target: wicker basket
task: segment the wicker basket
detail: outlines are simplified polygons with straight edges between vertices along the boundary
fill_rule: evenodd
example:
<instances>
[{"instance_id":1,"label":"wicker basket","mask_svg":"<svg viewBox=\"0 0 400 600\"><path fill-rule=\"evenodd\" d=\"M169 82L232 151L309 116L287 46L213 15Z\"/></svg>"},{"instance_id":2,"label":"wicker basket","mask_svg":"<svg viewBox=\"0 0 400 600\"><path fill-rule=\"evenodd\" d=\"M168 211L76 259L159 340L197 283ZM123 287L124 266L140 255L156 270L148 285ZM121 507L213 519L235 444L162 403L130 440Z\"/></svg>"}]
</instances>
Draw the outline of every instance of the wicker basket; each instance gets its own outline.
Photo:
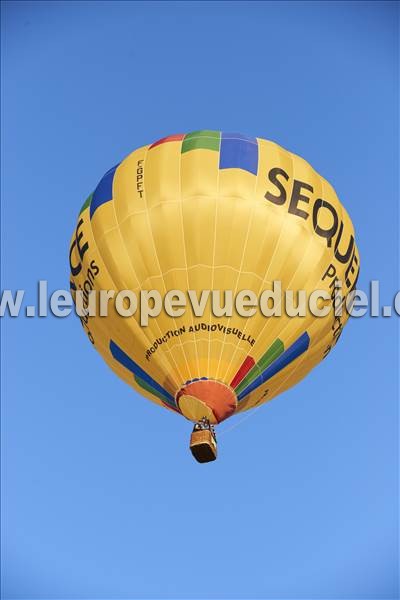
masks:
<instances>
[{"instance_id":1,"label":"wicker basket","mask_svg":"<svg viewBox=\"0 0 400 600\"><path fill-rule=\"evenodd\" d=\"M217 444L214 437L211 432L211 430L203 430L193 431L191 435L190 444L190 449L195 459L201 463L213 461L217 459Z\"/></svg>"}]
</instances>

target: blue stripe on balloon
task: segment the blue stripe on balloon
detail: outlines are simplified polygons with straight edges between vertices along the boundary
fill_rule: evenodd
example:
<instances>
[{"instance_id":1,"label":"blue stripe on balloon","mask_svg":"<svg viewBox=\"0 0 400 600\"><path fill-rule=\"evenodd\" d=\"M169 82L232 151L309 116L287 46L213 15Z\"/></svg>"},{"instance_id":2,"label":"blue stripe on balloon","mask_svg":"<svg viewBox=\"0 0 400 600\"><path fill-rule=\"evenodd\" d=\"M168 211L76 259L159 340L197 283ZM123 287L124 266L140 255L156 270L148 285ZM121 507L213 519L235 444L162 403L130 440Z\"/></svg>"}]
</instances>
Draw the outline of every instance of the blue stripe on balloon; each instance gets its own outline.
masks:
<instances>
[{"instance_id":1,"label":"blue stripe on balloon","mask_svg":"<svg viewBox=\"0 0 400 600\"><path fill-rule=\"evenodd\" d=\"M149 375L136 363L112 340L111 340L109 345L112 356L123 366L131 372L132 374L137 376L150 385L164 397L166 401L166 403L176 409L176 404L172 395L168 392Z\"/></svg>"},{"instance_id":2,"label":"blue stripe on balloon","mask_svg":"<svg viewBox=\"0 0 400 600\"><path fill-rule=\"evenodd\" d=\"M107 202L111 201L113 196L112 192L114 175L119 164L117 164L104 175L97 186L93 194L90 205L90 218L92 218L94 214L98 207Z\"/></svg>"},{"instance_id":3,"label":"blue stripe on balloon","mask_svg":"<svg viewBox=\"0 0 400 600\"><path fill-rule=\"evenodd\" d=\"M246 396L286 367L308 349L310 341L310 337L306 331L283 353L260 375L239 394L238 399L240 401Z\"/></svg>"},{"instance_id":4,"label":"blue stripe on balloon","mask_svg":"<svg viewBox=\"0 0 400 600\"><path fill-rule=\"evenodd\" d=\"M258 170L258 143L256 139L236 133L222 133L221 137L219 169L236 168L245 170L256 175Z\"/></svg>"}]
</instances>

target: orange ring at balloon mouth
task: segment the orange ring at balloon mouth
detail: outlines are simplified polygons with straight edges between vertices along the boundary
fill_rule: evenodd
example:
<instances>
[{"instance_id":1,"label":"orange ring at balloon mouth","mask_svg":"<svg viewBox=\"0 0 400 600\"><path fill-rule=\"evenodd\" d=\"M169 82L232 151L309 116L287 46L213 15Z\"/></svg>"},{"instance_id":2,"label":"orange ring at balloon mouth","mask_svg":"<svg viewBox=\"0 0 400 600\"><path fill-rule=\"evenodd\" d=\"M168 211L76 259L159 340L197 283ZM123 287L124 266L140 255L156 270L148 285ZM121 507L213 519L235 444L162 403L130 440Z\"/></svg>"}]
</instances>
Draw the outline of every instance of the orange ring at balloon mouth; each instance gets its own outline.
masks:
<instances>
[{"instance_id":1,"label":"orange ring at balloon mouth","mask_svg":"<svg viewBox=\"0 0 400 600\"><path fill-rule=\"evenodd\" d=\"M176 402L183 415L191 421L197 421L203 417L207 417L211 423L217 424L229 417L234 413L237 407L237 397L234 391L231 387L220 381L205 378L189 382L183 386L176 395Z\"/></svg>"}]
</instances>

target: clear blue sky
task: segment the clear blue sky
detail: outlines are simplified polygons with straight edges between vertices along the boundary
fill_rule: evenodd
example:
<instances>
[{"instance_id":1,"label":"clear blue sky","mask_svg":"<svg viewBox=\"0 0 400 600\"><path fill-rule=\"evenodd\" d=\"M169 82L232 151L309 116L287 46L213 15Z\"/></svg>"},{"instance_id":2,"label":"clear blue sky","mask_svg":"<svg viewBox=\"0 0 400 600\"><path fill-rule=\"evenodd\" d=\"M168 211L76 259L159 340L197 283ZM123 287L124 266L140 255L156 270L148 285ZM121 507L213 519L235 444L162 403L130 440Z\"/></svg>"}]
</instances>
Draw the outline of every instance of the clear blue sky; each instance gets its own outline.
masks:
<instances>
[{"instance_id":1,"label":"clear blue sky","mask_svg":"<svg viewBox=\"0 0 400 600\"><path fill-rule=\"evenodd\" d=\"M3 323L3 598L147 598L384 599L397 597L397 442L398 436L397 321L393 319L352 319L334 352L305 381L220 437L220 459L209 466L195 464L187 450L190 423L142 399L111 373L87 341L77 318L9 319ZM101 176L132 149L169 134L205 128L232 131L271 139L303 156L333 184L355 223L362 264L360 287L366 287L370 279L380 279L383 300L388 304L398 284L397 112L396 3L384 2L170 3L90 2L3 2L3 105L2 200L3 288L26 288L29 302L35 301L37 280L48 279L50 291L68 286L68 245L79 208Z\"/></svg>"}]
</instances>

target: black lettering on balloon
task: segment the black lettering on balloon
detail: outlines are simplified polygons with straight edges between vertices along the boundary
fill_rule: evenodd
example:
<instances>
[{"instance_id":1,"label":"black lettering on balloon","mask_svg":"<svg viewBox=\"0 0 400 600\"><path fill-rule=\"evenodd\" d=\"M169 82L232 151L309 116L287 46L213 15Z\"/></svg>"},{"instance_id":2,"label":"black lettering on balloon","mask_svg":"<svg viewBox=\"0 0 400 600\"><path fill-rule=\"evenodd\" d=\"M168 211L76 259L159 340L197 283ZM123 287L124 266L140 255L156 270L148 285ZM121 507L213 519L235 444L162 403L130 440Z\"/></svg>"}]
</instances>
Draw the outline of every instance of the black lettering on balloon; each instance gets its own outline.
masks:
<instances>
[{"instance_id":1,"label":"black lettering on balloon","mask_svg":"<svg viewBox=\"0 0 400 600\"><path fill-rule=\"evenodd\" d=\"M84 255L89 247L88 242L82 242L84 234L80 230L80 228L83 223L83 218L81 218L76 228L75 233L75 239L71 246L69 255L70 261L70 266L72 275L75 276L79 274L82 268L82 260ZM72 254L75 247L77 249L80 260L76 265L72 265Z\"/></svg>"},{"instance_id":2,"label":"black lettering on balloon","mask_svg":"<svg viewBox=\"0 0 400 600\"><path fill-rule=\"evenodd\" d=\"M94 274L94 276L97 276L99 272L99 268L96 263L95 260L92 260L90 264L90 266Z\"/></svg>"},{"instance_id":3,"label":"black lettering on balloon","mask_svg":"<svg viewBox=\"0 0 400 600\"><path fill-rule=\"evenodd\" d=\"M353 251L354 243L354 238L351 234L347 249L345 254L341 254L339 250L339 245L342 237L344 226L343 221L341 221L340 226L339 233L335 243L335 256L338 261L344 264L348 262L350 258Z\"/></svg>"},{"instance_id":4,"label":"black lettering on balloon","mask_svg":"<svg viewBox=\"0 0 400 600\"><path fill-rule=\"evenodd\" d=\"M313 187L309 184L298 180L294 180L292 192L288 212L304 219L307 219L309 215L307 212L299 208L298 207L299 202L309 203L310 198L306 196L301 193L303 189L307 190L313 194Z\"/></svg>"},{"instance_id":5,"label":"black lettering on balloon","mask_svg":"<svg viewBox=\"0 0 400 600\"><path fill-rule=\"evenodd\" d=\"M330 203L325 200L321 199L317 199L313 207L313 227L315 232L320 236L326 238L327 242L327 246L330 247L332 243L332 239L336 233L338 226L338 217L337 213L335 209ZM333 220L332 226L328 229L323 229L318 223L318 215L321 208L325 208L329 210L332 214Z\"/></svg>"},{"instance_id":6,"label":"black lettering on balloon","mask_svg":"<svg viewBox=\"0 0 400 600\"><path fill-rule=\"evenodd\" d=\"M279 205L283 205L285 202L287 197L285 188L282 182L278 178L279 175L283 177L287 182L289 179L289 175L282 168L276 167L270 170L268 174L268 178L271 183L279 190L280 193L277 197L268 191L265 194L265 198L275 204Z\"/></svg>"}]
</instances>

